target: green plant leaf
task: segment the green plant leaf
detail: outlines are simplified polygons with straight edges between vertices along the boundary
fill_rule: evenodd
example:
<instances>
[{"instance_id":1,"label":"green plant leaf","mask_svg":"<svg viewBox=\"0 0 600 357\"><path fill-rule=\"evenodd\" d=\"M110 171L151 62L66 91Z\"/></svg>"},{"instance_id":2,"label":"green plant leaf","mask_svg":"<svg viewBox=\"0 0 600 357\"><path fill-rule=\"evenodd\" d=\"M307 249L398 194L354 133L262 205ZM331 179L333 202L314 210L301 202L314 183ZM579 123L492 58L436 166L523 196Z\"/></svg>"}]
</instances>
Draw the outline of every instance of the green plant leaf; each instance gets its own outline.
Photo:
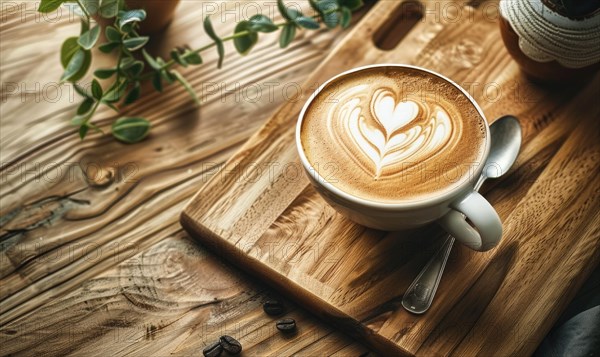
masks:
<instances>
[{"instance_id":1,"label":"green plant leaf","mask_svg":"<svg viewBox=\"0 0 600 357\"><path fill-rule=\"evenodd\" d=\"M337 10L339 6L338 1L339 0L320 0L316 2L316 5L320 12L332 12Z\"/></svg>"},{"instance_id":2,"label":"green plant leaf","mask_svg":"<svg viewBox=\"0 0 600 357\"><path fill-rule=\"evenodd\" d=\"M90 108L91 109L95 102L94 101L92 98L85 98L79 106L76 113L78 115L83 115L89 112Z\"/></svg>"},{"instance_id":3,"label":"green plant leaf","mask_svg":"<svg viewBox=\"0 0 600 357\"><path fill-rule=\"evenodd\" d=\"M85 98L92 98L90 94L91 93L88 93L86 89L76 84L73 84L73 87L76 92L80 95Z\"/></svg>"},{"instance_id":4,"label":"green plant leaf","mask_svg":"<svg viewBox=\"0 0 600 357\"><path fill-rule=\"evenodd\" d=\"M89 31L90 27L88 20L82 17L80 23L81 24L80 29L80 36L86 32Z\"/></svg>"},{"instance_id":5,"label":"green plant leaf","mask_svg":"<svg viewBox=\"0 0 600 357\"><path fill-rule=\"evenodd\" d=\"M125 39L123 42L123 44L128 50L133 51L137 50L141 48L148 42L149 38L150 37L143 36L139 36L141 37L136 37Z\"/></svg>"},{"instance_id":6,"label":"green plant leaf","mask_svg":"<svg viewBox=\"0 0 600 357\"><path fill-rule=\"evenodd\" d=\"M136 76L140 74L143 70L144 66L144 62L134 59L136 58L130 57L124 57L121 61L119 67L121 71L121 73L125 74L129 74L133 76Z\"/></svg>"},{"instance_id":7,"label":"green plant leaf","mask_svg":"<svg viewBox=\"0 0 600 357\"><path fill-rule=\"evenodd\" d=\"M181 57L181 55L178 50L174 50L170 52L171 58L177 63L184 67L187 67L188 65L187 61Z\"/></svg>"},{"instance_id":8,"label":"green plant leaf","mask_svg":"<svg viewBox=\"0 0 600 357\"><path fill-rule=\"evenodd\" d=\"M78 80L84 76L88 69L91 63L91 55L90 51L86 51L82 49L78 49L72 57L66 67L65 71L61 77L61 82L68 81L74 81Z\"/></svg>"},{"instance_id":9,"label":"green plant leaf","mask_svg":"<svg viewBox=\"0 0 600 357\"><path fill-rule=\"evenodd\" d=\"M119 0L103 0L98 12L99 15L104 18L113 18L118 15L119 7Z\"/></svg>"},{"instance_id":10,"label":"green plant leaf","mask_svg":"<svg viewBox=\"0 0 600 357\"><path fill-rule=\"evenodd\" d=\"M80 126L79 131L79 136L82 141L86 136L89 129L89 127L85 124L84 124Z\"/></svg>"},{"instance_id":11,"label":"green plant leaf","mask_svg":"<svg viewBox=\"0 0 600 357\"><path fill-rule=\"evenodd\" d=\"M284 19L288 22L292 22L297 18L303 15L302 14L302 13L297 10L293 8L286 7L286 6L283 1L284 0L277 0L277 3L278 9Z\"/></svg>"},{"instance_id":12,"label":"green plant leaf","mask_svg":"<svg viewBox=\"0 0 600 357\"><path fill-rule=\"evenodd\" d=\"M64 70L67 66L71 59L80 47L78 43L78 37L68 37L63 43L61 48L60 59Z\"/></svg>"},{"instance_id":13,"label":"green plant leaf","mask_svg":"<svg viewBox=\"0 0 600 357\"><path fill-rule=\"evenodd\" d=\"M127 69L131 67L135 62L136 61L135 58L127 56L128 57L123 57L121 61L120 60L119 68L122 69Z\"/></svg>"},{"instance_id":14,"label":"green plant leaf","mask_svg":"<svg viewBox=\"0 0 600 357\"><path fill-rule=\"evenodd\" d=\"M351 12L357 10L363 6L364 4L363 0L339 0L339 2L340 6L348 8Z\"/></svg>"},{"instance_id":15,"label":"green plant leaf","mask_svg":"<svg viewBox=\"0 0 600 357\"><path fill-rule=\"evenodd\" d=\"M92 15L96 14L99 9L100 4L100 0L79 0L80 4L84 7L88 14Z\"/></svg>"},{"instance_id":16,"label":"green plant leaf","mask_svg":"<svg viewBox=\"0 0 600 357\"><path fill-rule=\"evenodd\" d=\"M121 42L121 34L115 27L111 26L107 26L105 30L105 35L108 41L111 42L117 43Z\"/></svg>"},{"instance_id":17,"label":"green plant leaf","mask_svg":"<svg viewBox=\"0 0 600 357\"><path fill-rule=\"evenodd\" d=\"M149 54L147 52L144 48L142 51L143 56L146 61L150 66L151 67L156 70L160 70L161 69L161 65Z\"/></svg>"},{"instance_id":18,"label":"green plant leaf","mask_svg":"<svg viewBox=\"0 0 600 357\"><path fill-rule=\"evenodd\" d=\"M289 16L286 5L284 4L283 0L277 0L277 3L278 9L283 18L287 21L293 20Z\"/></svg>"},{"instance_id":19,"label":"green plant leaf","mask_svg":"<svg viewBox=\"0 0 600 357\"><path fill-rule=\"evenodd\" d=\"M93 114L93 110L91 110L87 112L82 114L78 114L74 117L71 120L71 125L78 126L80 126L88 122Z\"/></svg>"},{"instance_id":20,"label":"green plant leaf","mask_svg":"<svg viewBox=\"0 0 600 357\"><path fill-rule=\"evenodd\" d=\"M104 131L102 129L90 122L87 122L86 125L90 128L94 130L96 132L104 134Z\"/></svg>"},{"instance_id":21,"label":"green plant leaf","mask_svg":"<svg viewBox=\"0 0 600 357\"><path fill-rule=\"evenodd\" d=\"M127 32L128 28L125 28L126 25L135 23L143 21L146 17L146 11L139 9L124 11L120 13L118 22L119 28Z\"/></svg>"},{"instance_id":22,"label":"green plant leaf","mask_svg":"<svg viewBox=\"0 0 600 357\"><path fill-rule=\"evenodd\" d=\"M136 77L140 75L143 71L144 67L144 63L141 61L135 61L128 69L127 71L131 76Z\"/></svg>"},{"instance_id":23,"label":"green plant leaf","mask_svg":"<svg viewBox=\"0 0 600 357\"><path fill-rule=\"evenodd\" d=\"M309 0L312 7L318 12L320 17L323 21L327 27L331 29L336 27L339 22L339 17L338 13L339 7L337 0L323 0L317 1L313 0Z\"/></svg>"},{"instance_id":24,"label":"green plant leaf","mask_svg":"<svg viewBox=\"0 0 600 357\"><path fill-rule=\"evenodd\" d=\"M318 22L314 19L311 17L301 16L297 18L296 17L295 21L298 25L304 28L309 29L319 29L320 26Z\"/></svg>"},{"instance_id":25,"label":"green plant leaf","mask_svg":"<svg viewBox=\"0 0 600 357\"><path fill-rule=\"evenodd\" d=\"M195 103L199 106L200 105L200 101L196 93L192 87L179 72L175 71L171 71L172 74L178 82L180 82L193 99Z\"/></svg>"},{"instance_id":26,"label":"green plant leaf","mask_svg":"<svg viewBox=\"0 0 600 357\"><path fill-rule=\"evenodd\" d=\"M343 7L342 10L342 14L340 22L341 27L345 29L349 27L351 22L352 16L352 11L347 7Z\"/></svg>"},{"instance_id":27,"label":"green plant leaf","mask_svg":"<svg viewBox=\"0 0 600 357\"><path fill-rule=\"evenodd\" d=\"M310 5L313 9L315 11L322 17L322 11L319 5L316 0L309 0L309 3Z\"/></svg>"},{"instance_id":28,"label":"green plant leaf","mask_svg":"<svg viewBox=\"0 0 600 357\"><path fill-rule=\"evenodd\" d=\"M86 74L91 65L92 60L92 56L91 51L84 51L84 60L83 64L80 69L74 76L69 79L71 81L77 81L84 77Z\"/></svg>"},{"instance_id":29,"label":"green plant leaf","mask_svg":"<svg viewBox=\"0 0 600 357\"><path fill-rule=\"evenodd\" d=\"M60 7L62 3L66 2L68 0L42 0L39 7L38 8L38 12L47 13L55 10L59 7Z\"/></svg>"},{"instance_id":30,"label":"green plant leaf","mask_svg":"<svg viewBox=\"0 0 600 357\"><path fill-rule=\"evenodd\" d=\"M120 43L113 42L115 43L105 43L101 45L98 47L100 51L101 51L104 53L109 53L116 49L116 48L120 46Z\"/></svg>"},{"instance_id":31,"label":"green plant leaf","mask_svg":"<svg viewBox=\"0 0 600 357\"><path fill-rule=\"evenodd\" d=\"M92 63L92 52L90 51L83 51L83 64L79 70L74 76L69 79L69 81L73 82L79 80L85 76Z\"/></svg>"},{"instance_id":32,"label":"green plant leaf","mask_svg":"<svg viewBox=\"0 0 600 357\"><path fill-rule=\"evenodd\" d=\"M103 101L102 103L107 106L113 110L118 113L120 113L120 110L111 103Z\"/></svg>"},{"instance_id":33,"label":"green plant leaf","mask_svg":"<svg viewBox=\"0 0 600 357\"><path fill-rule=\"evenodd\" d=\"M103 95L103 91L101 86L99 82L95 79L93 79L91 89L92 87L92 93L93 97L97 100L101 100Z\"/></svg>"},{"instance_id":34,"label":"green plant leaf","mask_svg":"<svg viewBox=\"0 0 600 357\"><path fill-rule=\"evenodd\" d=\"M279 43L281 48L286 48L293 40L295 36L296 30L296 28L294 24L290 23L284 26L281 33Z\"/></svg>"},{"instance_id":35,"label":"green plant leaf","mask_svg":"<svg viewBox=\"0 0 600 357\"><path fill-rule=\"evenodd\" d=\"M192 52L188 52L184 54L186 62L193 65L198 65L203 63L201 56L197 53Z\"/></svg>"},{"instance_id":36,"label":"green plant leaf","mask_svg":"<svg viewBox=\"0 0 600 357\"><path fill-rule=\"evenodd\" d=\"M71 119L71 125L77 126L81 126L87 119L89 117L86 113L86 115L77 115Z\"/></svg>"},{"instance_id":37,"label":"green plant leaf","mask_svg":"<svg viewBox=\"0 0 600 357\"><path fill-rule=\"evenodd\" d=\"M114 137L119 140L126 143L135 143L140 141L145 138L148 134L150 130L151 126L149 121L143 118L137 117L124 117L115 121L112 125L111 130Z\"/></svg>"},{"instance_id":38,"label":"green plant leaf","mask_svg":"<svg viewBox=\"0 0 600 357\"><path fill-rule=\"evenodd\" d=\"M112 76L116 73L116 69L114 68L109 68L105 69L98 69L94 71L94 76L98 77L96 78L105 79L109 78Z\"/></svg>"},{"instance_id":39,"label":"green plant leaf","mask_svg":"<svg viewBox=\"0 0 600 357\"><path fill-rule=\"evenodd\" d=\"M175 76L170 72L167 70L162 70L159 72L162 78L169 84L171 84L177 80Z\"/></svg>"},{"instance_id":40,"label":"green plant leaf","mask_svg":"<svg viewBox=\"0 0 600 357\"><path fill-rule=\"evenodd\" d=\"M115 82L109 89L102 99L102 102L109 103L115 103L119 101L123 96L128 83L127 79L123 79L118 82Z\"/></svg>"},{"instance_id":41,"label":"green plant leaf","mask_svg":"<svg viewBox=\"0 0 600 357\"><path fill-rule=\"evenodd\" d=\"M99 25L96 25L88 31L81 35L78 40L78 44L84 49L86 50L90 50L95 45L99 38L101 29Z\"/></svg>"},{"instance_id":42,"label":"green plant leaf","mask_svg":"<svg viewBox=\"0 0 600 357\"><path fill-rule=\"evenodd\" d=\"M153 87L159 92L161 92L163 91L162 80L160 72L155 72L152 78L152 83Z\"/></svg>"},{"instance_id":43,"label":"green plant leaf","mask_svg":"<svg viewBox=\"0 0 600 357\"><path fill-rule=\"evenodd\" d=\"M298 18L304 15L299 11L293 8L288 8L288 12L293 20L294 21Z\"/></svg>"},{"instance_id":44,"label":"green plant leaf","mask_svg":"<svg viewBox=\"0 0 600 357\"><path fill-rule=\"evenodd\" d=\"M333 12L331 13L325 13L323 17L323 20L325 24L329 29L333 29L334 28L338 25L340 21L340 17L338 13L337 12Z\"/></svg>"},{"instance_id":45,"label":"green plant leaf","mask_svg":"<svg viewBox=\"0 0 600 357\"><path fill-rule=\"evenodd\" d=\"M240 21L236 26L234 32L236 34L243 32L248 32L248 34L243 36L234 38L234 45L237 51L242 55L248 54L253 47L258 41L258 34L251 29L252 25L249 21Z\"/></svg>"},{"instance_id":46,"label":"green plant leaf","mask_svg":"<svg viewBox=\"0 0 600 357\"><path fill-rule=\"evenodd\" d=\"M124 102L125 105L130 104L134 102L140 97L141 91L140 83L136 82L133 87L125 97Z\"/></svg>"},{"instance_id":47,"label":"green plant leaf","mask_svg":"<svg viewBox=\"0 0 600 357\"><path fill-rule=\"evenodd\" d=\"M218 68L221 69L223 62L225 53L225 49L223 43L223 41L219 38L215 32L211 22L209 16L207 16L204 21L204 29L207 34L215 43L217 50L219 58L218 63Z\"/></svg>"},{"instance_id":48,"label":"green plant leaf","mask_svg":"<svg viewBox=\"0 0 600 357\"><path fill-rule=\"evenodd\" d=\"M274 32L278 30L278 26L273 23L271 19L264 15L258 14L251 17L249 21L251 25L250 27L252 31L256 32L260 32L267 33Z\"/></svg>"}]
</instances>

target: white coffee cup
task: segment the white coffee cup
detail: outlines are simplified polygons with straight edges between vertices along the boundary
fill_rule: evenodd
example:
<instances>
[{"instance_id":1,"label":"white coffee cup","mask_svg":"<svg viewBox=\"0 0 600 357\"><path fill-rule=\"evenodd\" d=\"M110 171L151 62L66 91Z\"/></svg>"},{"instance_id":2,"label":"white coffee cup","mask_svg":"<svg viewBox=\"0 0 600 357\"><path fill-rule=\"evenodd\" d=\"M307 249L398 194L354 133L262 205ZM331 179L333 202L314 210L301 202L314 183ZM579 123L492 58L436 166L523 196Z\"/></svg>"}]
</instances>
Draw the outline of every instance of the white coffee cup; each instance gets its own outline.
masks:
<instances>
[{"instance_id":1,"label":"white coffee cup","mask_svg":"<svg viewBox=\"0 0 600 357\"><path fill-rule=\"evenodd\" d=\"M464 89L446 77L435 72L415 66L391 64L381 64L361 67L337 75L319 87L307 101L299 116L296 132L296 143L301 162L311 182L319 194L342 215L359 224L372 228L389 231L408 230L437 222L460 242L477 251L485 251L497 246L502 234L502 224L496 211L484 197L473 189L482 171L490 149L490 136L489 127L485 119L486 145L482 161L478 163L469 177L451 190L425 200L392 203L386 202L376 202L360 198L343 191L322 177L311 165L303 149L301 137L302 123L307 109L315 98L327 84L343 76L347 76L357 71L379 66L387 66L416 69L438 77L462 91L478 111L482 118L486 118L480 107ZM467 217L471 224L466 221Z\"/></svg>"}]
</instances>

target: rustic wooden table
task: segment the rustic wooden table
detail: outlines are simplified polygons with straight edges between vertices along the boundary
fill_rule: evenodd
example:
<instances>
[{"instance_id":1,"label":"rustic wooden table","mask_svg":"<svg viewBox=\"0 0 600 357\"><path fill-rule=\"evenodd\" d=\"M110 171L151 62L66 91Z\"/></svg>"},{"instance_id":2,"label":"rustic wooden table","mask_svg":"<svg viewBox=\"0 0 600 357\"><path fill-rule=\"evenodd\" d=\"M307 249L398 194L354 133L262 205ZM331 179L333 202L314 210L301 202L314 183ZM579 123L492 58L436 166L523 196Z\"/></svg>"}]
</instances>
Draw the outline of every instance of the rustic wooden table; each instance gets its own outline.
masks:
<instances>
[{"instance_id":1,"label":"rustic wooden table","mask_svg":"<svg viewBox=\"0 0 600 357\"><path fill-rule=\"evenodd\" d=\"M140 144L124 145L107 136L92 134L82 142L69 121L80 99L70 87L57 85L61 70L57 53L63 40L79 32L78 20L64 11L50 15L37 15L34 1L2 1L0 16L1 131L0 136L0 341L2 354L43 355L201 355L203 347L227 333L243 341L245 355L323 355L356 356L372 353L368 349L314 317L311 313L289 302L289 315L299 322L299 333L286 338L275 329L274 320L262 312L262 302L276 293L245 273L229 266L186 235L179 223L179 213L192 196L285 101L293 101L305 80L344 35L338 31L302 33L286 51L277 50L277 36L265 36L249 56L241 58L230 45L223 70L216 70L216 53L207 54L204 66L183 71L203 100L202 108L196 108L182 87L172 86L163 94L150 93L124 114L147 116L154 126L151 135ZM597 122L588 129L581 127L573 134L565 113L524 106L515 112L527 116L526 137L543 130L545 134L525 148L526 169L538 175L549 167L551 174L578 165L570 158L589 152L578 149L598 131ZM231 33L240 15L257 11L248 2L187 0L183 1L172 24L151 47L153 52L164 55L175 45L201 46L209 41L201 27L204 11L221 11L226 21L217 23L218 33ZM555 224L577 226L581 220L590 221L574 232L598 240L598 212L585 209L598 204L598 188L589 185L577 190L577 200L563 220ZM597 247L581 245L564 260L563 252L549 245L550 265L575 266L582 257L597 262ZM566 192L599 172L596 146L574 176L560 176ZM570 274L548 275L548 282L574 293L578 285ZM460 333L442 337L431 330L432 342L424 350L444 344L448 350L464 337ZM491 292L499 286L489 288L484 281L502 274L505 267L494 265L484 273L475 288ZM535 295L526 295L510 306L513 315L492 311L483 317L500 316L508 321ZM467 44L457 49L466 66L482 55ZM94 122L107 131L116 117L113 111L103 110ZM531 190L535 205L564 201L562 195L537 194ZM458 304L446 321L454 321L461 315L473 322L476 314ZM529 246L521 261L536 263L537 246ZM535 321L541 311L551 309L542 303L522 321ZM502 63L496 62L484 75L504 75ZM485 113L494 117L505 112L503 105L494 105ZM524 196L533 182L512 181ZM415 44L423 44L431 38L426 32L416 37ZM552 185L549 173L543 181L531 179L544 188ZM435 51L424 51L434 55L435 66L443 66L445 58L435 57ZM550 226L533 232L543 236L556 227ZM479 299L481 294L467 295L466 304ZM109 57L96 56L94 60L100 67ZM570 103L581 111L587 100ZM519 341L531 351L538 343ZM557 105L569 100L554 93ZM263 2L274 13L274 0ZM461 36L459 26L447 36ZM556 314L539 322L550 325ZM526 218L522 205L516 216ZM507 193L496 190L497 200ZM501 212L508 212L510 205L502 205ZM565 137L573 138L564 149ZM530 230L538 223L527 221ZM558 151L560 159L550 161ZM485 331L487 338L497 337ZM552 214L544 212L547 221Z\"/></svg>"},{"instance_id":2,"label":"rustic wooden table","mask_svg":"<svg viewBox=\"0 0 600 357\"><path fill-rule=\"evenodd\" d=\"M37 15L34 1L2 2L0 30L2 98L1 109L1 155L2 169L0 231L0 322L0 343L3 354L42 355L201 355L204 347L224 333L243 339L245 355L362 355L369 351L290 302L288 314L299 322L299 334L285 339L262 309L262 302L274 293L241 271L229 267L184 234L178 221L180 209L218 167L227 159L302 82L342 35L339 31L302 34L285 52L277 49L277 36L265 36L250 56L240 57L230 46L223 70L217 70L214 53L206 57L204 66L184 72L203 98L203 106L198 110L180 85L171 87L162 95L148 94L127 113L147 116L153 123L152 135L139 145L123 145L106 136L94 134L81 143L69 120L80 99L69 86L57 86L61 71L58 54L63 39L78 33L79 23L65 11L46 16ZM163 54L174 45L188 44L194 48L208 42L201 25L203 7L199 1L182 1L174 21L153 49ZM220 33L232 33L236 15L245 9L235 2L226 23L218 23ZM106 130L115 118L112 111L103 111L96 123ZM263 92L259 101L256 97L257 87ZM226 9L217 1L218 10Z\"/></svg>"}]
</instances>

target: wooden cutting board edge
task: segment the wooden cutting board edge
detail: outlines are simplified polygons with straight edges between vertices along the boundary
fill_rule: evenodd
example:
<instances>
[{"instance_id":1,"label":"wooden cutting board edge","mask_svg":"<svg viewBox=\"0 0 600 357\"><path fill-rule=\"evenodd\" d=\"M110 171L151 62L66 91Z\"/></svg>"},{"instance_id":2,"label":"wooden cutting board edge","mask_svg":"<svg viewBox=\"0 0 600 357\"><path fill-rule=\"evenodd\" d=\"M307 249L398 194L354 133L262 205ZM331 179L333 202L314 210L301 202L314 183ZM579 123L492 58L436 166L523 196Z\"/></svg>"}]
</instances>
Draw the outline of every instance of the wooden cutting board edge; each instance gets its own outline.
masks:
<instances>
[{"instance_id":1,"label":"wooden cutting board edge","mask_svg":"<svg viewBox=\"0 0 600 357\"><path fill-rule=\"evenodd\" d=\"M189 217L184 209L180 217L180 222L184 229L194 235L196 231L202 237L201 242L214 252L242 270L246 270L252 275L271 286L283 295L301 304L301 306L322 319L325 323L332 324L345 332L378 351L388 350L394 355L413 356L413 354L403 349L392 341L378 334L373 333L354 321L352 317L343 312L293 281L283 276L279 272L239 249L235 244L223 239L218 235ZM225 251L235 252L232 254L224 254Z\"/></svg>"}]
</instances>

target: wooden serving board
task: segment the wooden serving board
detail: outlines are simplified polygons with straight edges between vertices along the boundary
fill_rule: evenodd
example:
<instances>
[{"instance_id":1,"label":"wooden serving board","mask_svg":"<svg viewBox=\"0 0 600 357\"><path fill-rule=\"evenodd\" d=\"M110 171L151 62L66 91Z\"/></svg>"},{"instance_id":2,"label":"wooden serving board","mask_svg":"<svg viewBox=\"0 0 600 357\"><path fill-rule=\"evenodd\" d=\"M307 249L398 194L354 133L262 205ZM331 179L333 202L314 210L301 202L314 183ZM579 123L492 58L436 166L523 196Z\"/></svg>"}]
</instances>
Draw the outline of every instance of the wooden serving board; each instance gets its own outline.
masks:
<instances>
[{"instance_id":1,"label":"wooden serving board","mask_svg":"<svg viewBox=\"0 0 600 357\"><path fill-rule=\"evenodd\" d=\"M206 184L183 211L180 222L193 235L232 262L264 279L326 320L359 338L385 355L398 354L439 355L524 355L532 353L597 263L600 255L600 106L597 99L600 82L598 75L581 87L548 88L528 82L506 51L499 34L497 4L426 2L423 17L393 50L380 50L374 42L390 47L390 34L396 37L403 28L392 25L415 8L415 2L380 1L307 80L300 100L287 102ZM434 225L416 231L391 233L366 229L341 217L317 195L300 169L294 141L296 118L311 88L343 70L372 63L410 63L436 70L460 83L478 100L489 120L508 113L519 116L523 126L524 146L513 170L504 179L489 183L482 190L496 207L505 225L502 243L491 252L477 253L459 245L454 249L432 308L422 316L412 315L401 308L402 294L439 245L444 232Z\"/></svg>"}]
</instances>

